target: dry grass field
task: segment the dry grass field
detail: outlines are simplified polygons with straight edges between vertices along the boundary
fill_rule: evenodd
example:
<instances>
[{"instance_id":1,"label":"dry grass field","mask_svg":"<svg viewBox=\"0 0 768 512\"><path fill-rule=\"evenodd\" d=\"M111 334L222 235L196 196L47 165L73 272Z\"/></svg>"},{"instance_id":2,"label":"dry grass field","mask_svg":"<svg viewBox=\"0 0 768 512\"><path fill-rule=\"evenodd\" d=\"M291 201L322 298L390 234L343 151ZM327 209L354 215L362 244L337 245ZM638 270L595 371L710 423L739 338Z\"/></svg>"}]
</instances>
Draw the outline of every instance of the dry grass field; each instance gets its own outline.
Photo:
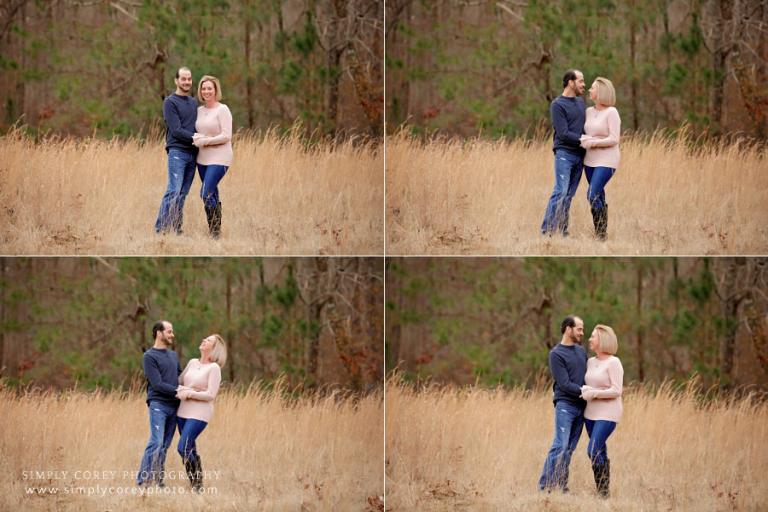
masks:
<instances>
[{"instance_id":1,"label":"dry grass field","mask_svg":"<svg viewBox=\"0 0 768 512\"><path fill-rule=\"evenodd\" d=\"M723 146L706 146L694 153L687 150L685 134L674 140L657 134L648 139L625 137L621 144L622 163L605 189L610 210L607 242L598 244L594 239L592 221L586 197L588 185L584 176L571 206L570 237L544 237L539 234L544 211L553 188L553 157L550 140L521 141L445 140L418 141L401 133L387 139L386 163L387 199L387 254L392 255L458 255L724 255L768 253L768 160L762 147L736 142Z\"/></svg>"},{"instance_id":2,"label":"dry grass field","mask_svg":"<svg viewBox=\"0 0 768 512\"><path fill-rule=\"evenodd\" d=\"M91 254L108 255L350 255L381 254L383 250L383 156L373 144L350 141L335 145L325 144L307 150L297 134L280 137L271 132L261 136L234 136L234 161L219 187L223 210L223 229L220 241L210 240L200 194L201 181L197 175L185 203L184 235L157 236L153 227L167 182L167 158L162 142L108 141L95 139L51 140L37 144L15 131L0 139L0 252L9 255Z\"/></svg>"},{"instance_id":3,"label":"dry grass field","mask_svg":"<svg viewBox=\"0 0 768 512\"><path fill-rule=\"evenodd\" d=\"M19 396L5 389L0 396L0 510L59 511L155 510L168 512L221 510L236 511L334 511L338 510L377 511L383 509L383 411L380 393L356 401L335 397L301 399L290 405L273 393L251 390L244 394L224 392L217 399L214 417L196 443L203 463L205 494L190 494L184 469L177 451L178 431L166 462L166 494L157 494L157 488L148 488L146 495L135 494L134 478L148 438L148 415L142 394L33 393Z\"/></svg>"},{"instance_id":4,"label":"dry grass field","mask_svg":"<svg viewBox=\"0 0 768 512\"><path fill-rule=\"evenodd\" d=\"M588 438L585 429L570 464L570 494L538 492L537 482L553 436L553 408L548 391L458 389L434 387L418 392L390 380L386 392L387 482L387 511L489 510L524 511L573 511L598 510L635 511L763 511L768 500L768 405L749 399L716 401L701 407L691 392L675 394L667 386L655 391L629 388L624 397L624 416L607 443L611 465L611 498L605 501L595 496L593 476L586 453Z\"/></svg>"}]
</instances>

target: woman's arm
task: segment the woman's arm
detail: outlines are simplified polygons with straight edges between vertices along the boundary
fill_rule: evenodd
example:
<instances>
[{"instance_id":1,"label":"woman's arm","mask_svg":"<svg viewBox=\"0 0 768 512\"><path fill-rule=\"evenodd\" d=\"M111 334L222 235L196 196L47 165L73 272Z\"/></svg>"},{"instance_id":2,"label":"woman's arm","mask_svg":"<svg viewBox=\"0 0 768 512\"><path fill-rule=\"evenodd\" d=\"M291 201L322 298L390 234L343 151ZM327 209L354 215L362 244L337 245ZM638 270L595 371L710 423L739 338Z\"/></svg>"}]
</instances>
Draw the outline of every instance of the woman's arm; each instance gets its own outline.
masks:
<instances>
[{"instance_id":1,"label":"woman's arm","mask_svg":"<svg viewBox=\"0 0 768 512\"><path fill-rule=\"evenodd\" d=\"M614 107L608 114L608 126L609 132L608 136L603 138L595 137L582 141L582 146L586 148L605 147L610 147L619 144L620 136L620 126L621 124L620 117L617 110Z\"/></svg>"},{"instance_id":2,"label":"woman's arm","mask_svg":"<svg viewBox=\"0 0 768 512\"><path fill-rule=\"evenodd\" d=\"M197 146L210 146L223 144L231 141L232 133L232 117L231 113L226 105L222 105L218 112L218 115L221 128L221 132L217 135L213 136L205 136L194 140Z\"/></svg>"},{"instance_id":3,"label":"woman's arm","mask_svg":"<svg viewBox=\"0 0 768 512\"><path fill-rule=\"evenodd\" d=\"M619 397L622 395L623 383L623 368L619 359L615 358L608 367L608 374L610 382L610 387L606 389L598 389L595 393L595 398L602 399L610 399Z\"/></svg>"},{"instance_id":4,"label":"woman's arm","mask_svg":"<svg viewBox=\"0 0 768 512\"><path fill-rule=\"evenodd\" d=\"M220 386L221 378L221 371L219 365L214 363L210 371L208 381L208 386L206 390L202 391L192 391L187 395L187 399L191 399L203 401L213 401L217 394Z\"/></svg>"}]
</instances>

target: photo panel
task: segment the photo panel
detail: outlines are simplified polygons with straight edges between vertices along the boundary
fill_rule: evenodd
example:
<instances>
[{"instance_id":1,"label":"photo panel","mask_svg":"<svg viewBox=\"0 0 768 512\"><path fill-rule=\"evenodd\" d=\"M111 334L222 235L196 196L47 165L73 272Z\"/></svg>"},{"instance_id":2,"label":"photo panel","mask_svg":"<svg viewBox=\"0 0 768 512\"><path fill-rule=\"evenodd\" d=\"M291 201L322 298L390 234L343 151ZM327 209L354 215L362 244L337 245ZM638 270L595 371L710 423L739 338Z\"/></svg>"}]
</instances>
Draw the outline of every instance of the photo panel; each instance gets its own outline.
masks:
<instances>
[{"instance_id":1,"label":"photo panel","mask_svg":"<svg viewBox=\"0 0 768 512\"><path fill-rule=\"evenodd\" d=\"M0 258L1 304L0 355L0 450L3 462L1 510L35 510L380 510L383 505L383 258L21 258Z\"/></svg>"},{"instance_id":2,"label":"photo panel","mask_svg":"<svg viewBox=\"0 0 768 512\"><path fill-rule=\"evenodd\" d=\"M37 2L21 0L0 8L1 69L0 144L1 255L223 255L382 255L384 250L383 75L383 2L373 0L330 2L231 0L218 1L154 0L103 2Z\"/></svg>"},{"instance_id":3,"label":"photo panel","mask_svg":"<svg viewBox=\"0 0 768 512\"><path fill-rule=\"evenodd\" d=\"M708 2L564 1L542 2L484 1L475 2L387 0L386 64L387 152L386 156L387 254L394 256L437 255L561 256L756 255L768 253L768 205L759 191L768 189L766 90L765 2L759 0L719 3Z\"/></svg>"},{"instance_id":4,"label":"photo panel","mask_svg":"<svg viewBox=\"0 0 768 512\"><path fill-rule=\"evenodd\" d=\"M388 510L587 510L607 507L620 510L678 509L759 509L768 497L762 478L768 467L765 447L768 377L768 260L764 258L440 258L387 258L386 374L386 504Z\"/></svg>"}]
</instances>

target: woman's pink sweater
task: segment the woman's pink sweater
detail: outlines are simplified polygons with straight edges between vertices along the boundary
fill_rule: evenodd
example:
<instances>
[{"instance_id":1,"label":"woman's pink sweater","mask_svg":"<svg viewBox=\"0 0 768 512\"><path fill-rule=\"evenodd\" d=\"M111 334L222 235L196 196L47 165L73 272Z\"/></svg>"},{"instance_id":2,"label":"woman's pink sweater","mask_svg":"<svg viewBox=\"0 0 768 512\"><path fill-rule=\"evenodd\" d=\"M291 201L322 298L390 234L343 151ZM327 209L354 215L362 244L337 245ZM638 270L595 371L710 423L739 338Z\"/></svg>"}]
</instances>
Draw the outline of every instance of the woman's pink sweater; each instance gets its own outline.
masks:
<instances>
[{"instance_id":1,"label":"woman's pink sweater","mask_svg":"<svg viewBox=\"0 0 768 512\"><path fill-rule=\"evenodd\" d=\"M199 107L195 127L196 131L204 136L201 140L203 145L198 148L197 163L204 165L217 165L230 166L233 159L233 152L231 143L232 133L232 114L225 104L219 103L214 107L210 109L203 105Z\"/></svg>"},{"instance_id":2,"label":"woman's pink sweater","mask_svg":"<svg viewBox=\"0 0 768 512\"><path fill-rule=\"evenodd\" d=\"M185 418L209 422L213 414L213 403L219 389L221 380L221 370L217 362L204 364L197 359L191 359L179 378L179 383L184 386L194 388L200 391L192 391L186 399L182 399L176 415Z\"/></svg>"},{"instance_id":3,"label":"woman's pink sweater","mask_svg":"<svg viewBox=\"0 0 768 512\"><path fill-rule=\"evenodd\" d=\"M591 167L606 167L617 169L620 162L620 154L619 145L621 121L617 109L613 106L599 111L594 107L589 107L586 111L584 130L586 134L582 136L582 142L587 141L584 165Z\"/></svg>"},{"instance_id":4,"label":"woman's pink sweater","mask_svg":"<svg viewBox=\"0 0 768 512\"><path fill-rule=\"evenodd\" d=\"M623 378L624 370L618 357L611 356L606 359L590 358L587 362L587 369L585 377L585 384L582 388L582 395L589 399L589 394L594 391L594 398L587 400L587 405L584 414L584 418L592 420L604 420L616 422L620 420L623 411L622 398Z\"/></svg>"}]
</instances>

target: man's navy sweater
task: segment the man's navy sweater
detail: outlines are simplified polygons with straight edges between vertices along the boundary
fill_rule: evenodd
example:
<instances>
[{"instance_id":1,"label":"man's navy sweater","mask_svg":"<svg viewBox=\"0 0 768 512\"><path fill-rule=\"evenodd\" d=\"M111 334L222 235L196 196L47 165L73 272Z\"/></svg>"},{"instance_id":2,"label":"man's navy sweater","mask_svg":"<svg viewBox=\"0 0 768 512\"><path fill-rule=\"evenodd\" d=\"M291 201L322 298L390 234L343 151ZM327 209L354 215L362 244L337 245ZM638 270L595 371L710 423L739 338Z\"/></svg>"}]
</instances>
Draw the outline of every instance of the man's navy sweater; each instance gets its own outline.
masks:
<instances>
[{"instance_id":1,"label":"man's navy sweater","mask_svg":"<svg viewBox=\"0 0 768 512\"><path fill-rule=\"evenodd\" d=\"M553 100L550 107L550 111L552 123L554 129L553 152L562 149L584 157L586 150L580 146L580 138L583 133L586 115L586 108L582 97L566 97L561 95Z\"/></svg>"},{"instance_id":2,"label":"man's navy sweater","mask_svg":"<svg viewBox=\"0 0 768 512\"><path fill-rule=\"evenodd\" d=\"M553 402L564 401L582 408L586 408L586 402L580 398L581 392L581 386L585 384L585 377L587 361L587 355L585 349L579 345L566 346L559 342L549 353L549 364L551 373L554 379L553 392Z\"/></svg>"},{"instance_id":3,"label":"man's navy sweater","mask_svg":"<svg viewBox=\"0 0 768 512\"><path fill-rule=\"evenodd\" d=\"M178 358L173 350L150 348L144 353L143 360L143 367L147 383L147 405L150 401L155 400L163 402L173 406L178 407L180 402L176 397L176 389L179 383L179 376L182 371Z\"/></svg>"},{"instance_id":4,"label":"man's navy sweater","mask_svg":"<svg viewBox=\"0 0 768 512\"><path fill-rule=\"evenodd\" d=\"M173 148L196 154L198 149L193 143L198 104L196 99L190 96L181 96L173 93L164 100L163 107L163 114L166 126L166 151Z\"/></svg>"}]
</instances>

